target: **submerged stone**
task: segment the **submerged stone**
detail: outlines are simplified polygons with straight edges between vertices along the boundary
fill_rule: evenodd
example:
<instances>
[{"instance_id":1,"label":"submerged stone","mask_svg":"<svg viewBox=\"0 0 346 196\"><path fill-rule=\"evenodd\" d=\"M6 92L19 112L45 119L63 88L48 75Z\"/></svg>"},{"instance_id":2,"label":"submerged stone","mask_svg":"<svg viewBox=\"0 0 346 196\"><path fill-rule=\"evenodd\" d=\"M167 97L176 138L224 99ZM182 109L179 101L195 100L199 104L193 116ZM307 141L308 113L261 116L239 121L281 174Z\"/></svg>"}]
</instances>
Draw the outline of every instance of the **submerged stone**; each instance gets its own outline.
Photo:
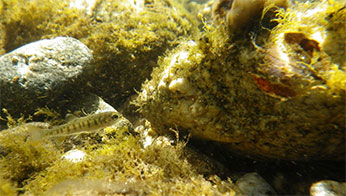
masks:
<instances>
[{"instance_id":1,"label":"submerged stone","mask_svg":"<svg viewBox=\"0 0 346 196\"><path fill-rule=\"evenodd\" d=\"M51 104L59 105L58 99L61 103L61 96L64 94L71 94L77 90L81 82L79 77L88 69L91 69L93 58L90 50L82 43L74 38L66 37L59 37L49 40L42 40L28 44L17 49L0 57L0 108L6 108L12 115L17 116L21 113L31 113L39 107Z\"/></svg>"},{"instance_id":2,"label":"submerged stone","mask_svg":"<svg viewBox=\"0 0 346 196\"><path fill-rule=\"evenodd\" d=\"M241 192L248 196L262 196L277 195L274 189L266 182L264 178L261 177L258 173L254 172L252 173L248 173L239 178L236 182L237 187L239 188Z\"/></svg>"},{"instance_id":3,"label":"submerged stone","mask_svg":"<svg viewBox=\"0 0 346 196\"><path fill-rule=\"evenodd\" d=\"M129 97L135 93L135 89L140 89L141 83L149 77L153 67L157 67L157 59L168 49L175 47L182 38L197 35L197 21L179 4L174 0L155 0L151 1L137 0L130 0L77 1L64 0L59 2L51 0L42 1L38 0L29 1L23 0L15 1L9 0L3 2L4 9L0 9L0 18L4 18L0 27L0 51L8 52L27 43L45 38L51 38L59 36L69 36L78 39L93 51L95 68L87 74L88 84L88 91L100 96L113 106L117 107Z\"/></svg>"},{"instance_id":4,"label":"submerged stone","mask_svg":"<svg viewBox=\"0 0 346 196\"><path fill-rule=\"evenodd\" d=\"M313 196L341 196L346 195L346 182L339 182L331 180L323 180L313 184L310 188L310 195Z\"/></svg>"},{"instance_id":5,"label":"submerged stone","mask_svg":"<svg viewBox=\"0 0 346 196\"><path fill-rule=\"evenodd\" d=\"M150 81L145 84L137 100L143 114L159 132L168 133L169 127L190 132L194 138L211 140L226 144L227 148L239 154L260 158L296 160L327 159L343 160L345 151L345 116L346 74L340 52L331 51L331 44L337 44L336 50L346 44L341 41L345 34L345 29L335 29L345 23L345 13L343 5L324 1L308 4L299 3L286 10L280 9L276 11L279 18L271 18L266 21L277 21L276 26L271 29L256 26L249 22L252 32L246 32L242 35L232 33L227 26L219 22L209 29L199 41L187 41L167 55L160 63L160 69L155 70ZM268 9L264 8L263 16L267 16ZM308 9L310 16L303 15Z\"/></svg>"}]
</instances>

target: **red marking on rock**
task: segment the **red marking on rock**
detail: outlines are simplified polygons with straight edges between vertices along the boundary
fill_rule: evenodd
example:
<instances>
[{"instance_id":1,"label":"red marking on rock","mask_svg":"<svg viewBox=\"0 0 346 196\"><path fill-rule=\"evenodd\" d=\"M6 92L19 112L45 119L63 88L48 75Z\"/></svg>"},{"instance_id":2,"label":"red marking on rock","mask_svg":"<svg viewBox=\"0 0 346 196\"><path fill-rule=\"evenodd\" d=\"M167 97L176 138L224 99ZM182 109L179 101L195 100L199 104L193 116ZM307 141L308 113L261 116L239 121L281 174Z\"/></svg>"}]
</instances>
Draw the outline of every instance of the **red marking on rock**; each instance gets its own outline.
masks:
<instances>
[{"instance_id":1,"label":"red marking on rock","mask_svg":"<svg viewBox=\"0 0 346 196\"><path fill-rule=\"evenodd\" d=\"M287 98L294 97L296 96L296 92L289 87L285 85L281 84L273 84L266 79L255 74L251 74L251 75L254 80L256 85L260 90L269 95L274 97Z\"/></svg>"}]
</instances>

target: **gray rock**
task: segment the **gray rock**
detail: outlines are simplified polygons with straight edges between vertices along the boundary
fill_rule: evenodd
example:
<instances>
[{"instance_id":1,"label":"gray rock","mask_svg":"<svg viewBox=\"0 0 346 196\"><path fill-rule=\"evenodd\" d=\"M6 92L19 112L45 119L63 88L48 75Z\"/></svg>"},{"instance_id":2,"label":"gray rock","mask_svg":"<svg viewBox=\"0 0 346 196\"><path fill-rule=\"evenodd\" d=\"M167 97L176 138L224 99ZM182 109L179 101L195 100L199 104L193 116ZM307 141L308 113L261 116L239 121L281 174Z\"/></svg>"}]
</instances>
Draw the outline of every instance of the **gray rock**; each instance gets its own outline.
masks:
<instances>
[{"instance_id":1,"label":"gray rock","mask_svg":"<svg viewBox=\"0 0 346 196\"><path fill-rule=\"evenodd\" d=\"M70 97L70 95L79 91L84 85L81 75L88 69L92 68L93 57L90 50L84 44L73 38L67 37L59 37L49 40L42 40L25 45L15 50L0 57L0 108L6 108L12 115L17 116L21 113L26 114L30 114L38 108L47 105L55 108L63 106L65 97Z\"/></svg>"},{"instance_id":2,"label":"gray rock","mask_svg":"<svg viewBox=\"0 0 346 196\"><path fill-rule=\"evenodd\" d=\"M330 180L325 180L314 183L310 188L310 195L313 196L345 196L346 194L346 184L344 181L343 183Z\"/></svg>"},{"instance_id":3,"label":"gray rock","mask_svg":"<svg viewBox=\"0 0 346 196\"><path fill-rule=\"evenodd\" d=\"M255 172L251 173L248 173L239 178L236 182L236 184L239 189L243 193L248 196L260 196L277 195L273 188L258 174Z\"/></svg>"}]
</instances>

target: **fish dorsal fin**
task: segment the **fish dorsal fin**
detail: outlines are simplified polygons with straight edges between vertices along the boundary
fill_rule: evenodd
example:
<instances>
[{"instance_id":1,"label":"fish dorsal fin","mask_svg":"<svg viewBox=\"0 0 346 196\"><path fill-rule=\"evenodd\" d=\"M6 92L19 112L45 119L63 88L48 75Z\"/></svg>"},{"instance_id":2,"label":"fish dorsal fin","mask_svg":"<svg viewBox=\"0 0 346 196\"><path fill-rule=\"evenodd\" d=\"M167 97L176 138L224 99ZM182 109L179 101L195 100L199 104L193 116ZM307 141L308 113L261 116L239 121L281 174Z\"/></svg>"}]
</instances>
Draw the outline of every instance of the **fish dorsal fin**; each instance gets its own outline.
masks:
<instances>
[{"instance_id":1,"label":"fish dorsal fin","mask_svg":"<svg viewBox=\"0 0 346 196\"><path fill-rule=\"evenodd\" d=\"M78 116L74 114L69 113L65 115L65 121L68 122L75 120L80 117L78 117Z\"/></svg>"}]
</instances>

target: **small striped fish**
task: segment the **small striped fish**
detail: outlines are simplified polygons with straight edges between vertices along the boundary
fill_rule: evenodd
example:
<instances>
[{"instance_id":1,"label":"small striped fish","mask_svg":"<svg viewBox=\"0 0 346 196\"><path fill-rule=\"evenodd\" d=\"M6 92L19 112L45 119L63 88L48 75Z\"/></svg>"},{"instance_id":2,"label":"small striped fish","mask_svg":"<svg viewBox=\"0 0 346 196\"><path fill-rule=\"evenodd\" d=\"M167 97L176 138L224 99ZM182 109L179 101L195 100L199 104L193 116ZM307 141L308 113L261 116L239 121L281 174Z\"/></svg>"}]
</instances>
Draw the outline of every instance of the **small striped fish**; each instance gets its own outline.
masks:
<instances>
[{"instance_id":1,"label":"small striped fish","mask_svg":"<svg viewBox=\"0 0 346 196\"><path fill-rule=\"evenodd\" d=\"M32 136L34 140L41 139L39 138L46 137L53 137L66 136L88 132L104 128L110 126L116 122L119 118L120 117L118 113L116 112L101 112L103 113L94 114L72 120L65 124L49 129L41 130L39 134L33 135Z\"/></svg>"}]
</instances>

